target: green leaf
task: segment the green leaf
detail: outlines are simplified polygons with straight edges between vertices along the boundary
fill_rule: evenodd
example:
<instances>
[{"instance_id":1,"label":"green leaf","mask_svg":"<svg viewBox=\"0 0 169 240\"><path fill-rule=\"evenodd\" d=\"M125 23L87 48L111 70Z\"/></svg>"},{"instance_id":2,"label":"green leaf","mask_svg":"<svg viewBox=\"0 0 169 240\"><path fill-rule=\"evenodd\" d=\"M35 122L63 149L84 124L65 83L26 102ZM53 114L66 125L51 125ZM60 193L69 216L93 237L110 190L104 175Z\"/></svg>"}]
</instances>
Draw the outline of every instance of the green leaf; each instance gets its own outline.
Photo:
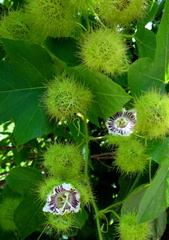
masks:
<instances>
[{"instance_id":1,"label":"green leaf","mask_svg":"<svg viewBox=\"0 0 169 240\"><path fill-rule=\"evenodd\" d=\"M48 51L61 60L68 66L72 67L73 66L79 65L80 61L77 55L78 49L76 40L72 38L55 38L48 37L44 43L45 46Z\"/></svg>"},{"instance_id":2,"label":"green leaf","mask_svg":"<svg viewBox=\"0 0 169 240\"><path fill-rule=\"evenodd\" d=\"M122 206L121 210L121 214L127 214L125 213L130 212L137 211L139 207L140 202L144 195L146 190L147 190L147 186L146 185L142 185L140 186L133 191L125 200Z\"/></svg>"},{"instance_id":3,"label":"green leaf","mask_svg":"<svg viewBox=\"0 0 169 240\"><path fill-rule=\"evenodd\" d=\"M167 199L168 189L169 169L169 163L168 158L167 160L162 162L161 166L157 173L155 177L149 186L142 199L140 203L139 209L138 212L138 223L144 222L155 219L156 218L168 207L168 203L169 203Z\"/></svg>"},{"instance_id":4,"label":"green leaf","mask_svg":"<svg viewBox=\"0 0 169 240\"><path fill-rule=\"evenodd\" d=\"M16 41L8 39L5 39L1 38L0 40L3 44L8 58L14 67L16 72L20 71L19 72L19 74L23 73L22 79L26 81L22 81L24 85L26 84L27 86L32 87L36 87L43 86L43 84L46 84L51 77L54 71L54 66L50 56L45 49L38 45L29 43L29 42L20 40Z\"/></svg>"},{"instance_id":5,"label":"green leaf","mask_svg":"<svg viewBox=\"0 0 169 240\"><path fill-rule=\"evenodd\" d=\"M158 32L156 37L157 45L155 57L156 66L157 68L159 64L161 68L160 68L164 75L164 80L166 83L168 79L169 63L169 26L168 22L169 18L169 0L166 0L165 2L165 6L163 15L161 21Z\"/></svg>"},{"instance_id":6,"label":"green leaf","mask_svg":"<svg viewBox=\"0 0 169 240\"><path fill-rule=\"evenodd\" d=\"M36 187L39 181L42 181L43 178L41 172L36 169L27 167L16 167L18 168L13 168L10 172L10 173L6 178L6 180L12 190L18 192L22 194L25 194L33 188Z\"/></svg>"},{"instance_id":7,"label":"green leaf","mask_svg":"<svg viewBox=\"0 0 169 240\"><path fill-rule=\"evenodd\" d=\"M158 32L156 36L156 47L155 58L153 62L150 58L143 58L139 59L132 64L129 70L128 76L128 80L129 86L131 89L133 95L138 95L146 91L150 88L152 88L159 89L157 88L163 89L165 84L166 83L168 78L169 56L169 27L168 23L169 15L169 0L167 0L165 6L164 12L162 18Z\"/></svg>"},{"instance_id":8,"label":"green leaf","mask_svg":"<svg viewBox=\"0 0 169 240\"><path fill-rule=\"evenodd\" d=\"M19 232L21 239L24 239L40 227L45 223L45 218L42 209L43 207L36 197L32 195L29 195L23 200L14 212L14 221L17 228Z\"/></svg>"},{"instance_id":9,"label":"green leaf","mask_svg":"<svg viewBox=\"0 0 169 240\"><path fill-rule=\"evenodd\" d=\"M156 46L156 38L155 34L151 31L145 28L142 29L137 31L136 35L133 37L136 39L136 43L138 47L139 54L139 58L148 57L152 59L154 59Z\"/></svg>"},{"instance_id":10,"label":"green leaf","mask_svg":"<svg viewBox=\"0 0 169 240\"><path fill-rule=\"evenodd\" d=\"M169 158L169 137L166 138L162 140L150 141L147 142L147 147L146 154L147 154L156 162L160 164L168 158Z\"/></svg>"},{"instance_id":11,"label":"green leaf","mask_svg":"<svg viewBox=\"0 0 169 240\"><path fill-rule=\"evenodd\" d=\"M82 208L80 212L79 210L79 212L75 214L76 222L76 227L78 228L82 228L88 218L88 213L83 209Z\"/></svg>"},{"instance_id":12,"label":"green leaf","mask_svg":"<svg viewBox=\"0 0 169 240\"><path fill-rule=\"evenodd\" d=\"M158 218L152 221L151 224L151 230L153 234L152 239L153 240L161 239L162 236L166 228L167 222L167 216L166 211L165 211L161 213Z\"/></svg>"},{"instance_id":13,"label":"green leaf","mask_svg":"<svg viewBox=\"0 0 169 240\"><path fill-rule=\"evenodd\" d=\"M142 29L143 29L147 23L151 22L155 18L158 11L161 13L161 10L163 9L160 9L161 5L161 3L158 3L154 1L148 1L147 4L149 5L146 9L146 11L144 15L140 20L138 18L137 27L140 31L142 27Z\"/></svg>"},{"instance_id":14,"label":"green leaf","mask_svg":"<svg viewBox=\"0 0 169 240\"><path fill-rule=\"evenodd\" d=\"M47 134L51 131L48 120L45 113L45 109L42 103L42 97L44 93L45 88L44 84L46 84L51 79L54 72L54 68L53 63L50 57L46 51L40 46L31 44L27 42L21 41L15 41L7 39L1 39L4 45L7 55L8 59L10 59L10 62L0 61L0 83L1 87L0 94L0 102L1 106L0 111L0 123L13 119L15 123L15 127L14 134L16 141L16 145L22 144L33 138L41 136Z\"/></svg>"},{"instance_id":15,"label":"green leaf","mask_svg":"<svg viewBox=\"0 0 169 240\"><path fill-rule=\"evenodd\" d=\"M147 90L151 88L155 89L162 88L164 85L164 74L161 70L161 68L160 63L157 67L156 65L158 65L149 58L140 58L131 65L128 72L128 80L129 86L132 92L132 95L138 95L142 93L142 92L146 92Z\"/></svg>"},{"instance_id":16,"label":"green leaf","mask_svg":"<svg viewBox=\"0 0 169 240\"><path fill-rule=\"evenodd\" d=\"M88 70L82 70L81 68L77 67L75 68L67 68L67 71L75 76L77 81L78 81L87 87L91 89L92 92L94 97L91 108L89 110L89 118L92 122L92 117L98 117L106 119L122 109L122 107L132 98L125 91L123 88L108 77L100 73Z\"/></svg>"},{"instance_id":17,"label":"green leaf","mask_svg":"<svg viewBox=\"0 0 169 240\"><path fill-rule=\"evenodd\" d=\"M18 238L15 234L14 232L6 232L0 231L0 239L5 240L5 239L8 240L6 239L14 240L18 240Z\"/></svg>"}]
</instances>

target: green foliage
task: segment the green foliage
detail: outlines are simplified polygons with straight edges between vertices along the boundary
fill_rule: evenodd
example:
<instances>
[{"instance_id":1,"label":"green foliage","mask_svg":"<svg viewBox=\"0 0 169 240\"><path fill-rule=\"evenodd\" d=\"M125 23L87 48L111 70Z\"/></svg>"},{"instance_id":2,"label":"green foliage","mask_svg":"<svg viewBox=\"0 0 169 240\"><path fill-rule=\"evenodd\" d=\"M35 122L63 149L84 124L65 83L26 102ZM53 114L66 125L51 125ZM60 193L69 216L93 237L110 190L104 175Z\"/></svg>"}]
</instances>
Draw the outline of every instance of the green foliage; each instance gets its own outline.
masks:
<instances>
[{"instance_id":1,"label":"green foliage","mask_svg":"<svg viewBox=\"0 0 169 240\"><path fill-rule=\"evenodd\" d=\"M153 180L150 184L141 201L140 204L138 212L138 222L143 222L147 221L152 220L158 217L160 213L164 211L167 208L168 204L168 181L169 177L168 168L168 160L167 160L163 162L162 162L161 166Z\"/></svg>"},{"instance_id":2,"label":"green foliage","mask_svg":"<svg viewBox=\"0 0 169 240\"><path fill-rule=\"evenodd\" d=\"M9 176L6 177L6 180L10 187L15 191L22 194L26 194L31 189L35 187L39 181L42 181L42 175L40 171L36 169L27 167L23 168L24 167L18 167L13 169L12 169Z\"/></svg>"},{"instance_id":3,"label":"green foliage","mask_svg":"<svg viewBox=\"0 0 169 240\"><path fill-rule=\"evenodd\" d=\"M168 161L169 142L168 131L168 105L169 27L168 23L169 15L169 0L161 1L150 1L134 0L127 2L123 1L71 0L30 0L5 0L0 6L0 143L0 208L1 212L0 221L0 239L23 240L34 240L69 239L84 240L88 239L127 240L153 240L162 239L168 223L169 186ZM130 136L108 135L107 120L122 109L136 112L135 126ZM69 211L62 211L63 215L47 211L45 207L47 203L53 208L58 207L62 210L68 207ZM65 187L72 186L65 194L54 192L63 183ZM111 121L122 128L128 126L128 121L123 124L120 119L118 123ZM78 193L78 206L76 201L72 202L74 192Z\"/></svg>"},{"instance_id":4,"label":"green foliage","mask_svg":"<svg viewBox=\"0 0 169 240\"><path fill-rule=\"evenodd\" d=\"M40 202L38 201L37 196L35 196L31 194L30 194L25 198L23 200L17 208L14 213L14 220L15 224L17 227L21 239L24 239L39 228L41 229L42 224L44 224L46 219L45 218L43 213L42 212L42 206Z\"/></svg>"},{"instance_id":5,"label":"green foliage","mask_svg":"<svg viewBox=\"0 0 169 240\"><path fill-rule=\"evenodd\" d=\"M10 231L16 231L17 228L16 227L13 218L13 214L15 210L21 201L21 199L17 198L6 198L1 202L0 206L1 210L2 208L3 210L0 216L0 223L1 231L7 232Z\"/></svg>"}]
</instances>

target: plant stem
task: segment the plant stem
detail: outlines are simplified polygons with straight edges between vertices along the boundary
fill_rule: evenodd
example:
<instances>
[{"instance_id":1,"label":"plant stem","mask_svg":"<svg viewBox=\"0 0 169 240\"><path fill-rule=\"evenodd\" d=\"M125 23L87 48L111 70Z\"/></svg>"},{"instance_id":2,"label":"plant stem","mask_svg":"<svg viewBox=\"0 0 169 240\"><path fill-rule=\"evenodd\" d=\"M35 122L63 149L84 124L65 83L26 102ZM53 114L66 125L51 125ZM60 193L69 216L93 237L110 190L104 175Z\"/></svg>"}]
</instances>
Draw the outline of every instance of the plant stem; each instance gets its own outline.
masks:
<instances>
[{"instance_id":1,"label":"plant stem","mask_svg":"<svg viewBox=\"0 0 169 240\"><path fill-rule=\"evenodd\" d=\"M97 217L97 216L99 212L96 204L94 198L92 198L92 203L95 213L96 222L98 234L99 240L103 240L103 236L102 235L100 221L99 217Z\"/></svg>"},{"instance_id":2,"label":"plant stem","mask_svg":"<svg viewBox=\"0 0 169 240\"><path fill-rule=\"evenodd\" d=\"M89 138L90 140L94 140L95 142L95 140L106 139L106 137L105 136L95 137L90 136Z\"/></svg>"},{"instance_id":3,"label":"plant stem","mask_svg":"<svg viewBox=\"0 0 169 240\"><path fill-rule=\"evenodd\" d=\"M84 117L84 125L85 141L85 147L84 151L85 149L84 153L85 167L84 173L87 178L88 178L88 169L89 153L89 137L87 123L86 114Z\"/></svg>"},{"instance_id":4,"label":"plant stem","mask_svg":"<svg viewBox=\"0 0 169 240\"><path fill-rule=\"evenodd\" d=\"M122 202L118 202L113 204L102 210L97 213L99 214L109 212L110 210L111 209L119 205L123 204L124 201L120 201Z\"/></svg>"},{"instance_id":5,"label":"plant stem","mask_svg":"<svg viewBox=\"0 0 169 240\"><path fill-rule=\"evenodd\" d=\"M87 120L86 115L84 115L84 129L85 141L84 158L85 162L85 166L84 173L87 179L88 183L90 182L89 179L88 172L89 156L89 140L90 142L89 137L88 131ZM100 220L98 216L99 211L98 210L94 197L93 196L91 201L95 212L96 223L98 234L99 240L103 240L103 238L101 230Z\"/></svg>"}]
</instances>

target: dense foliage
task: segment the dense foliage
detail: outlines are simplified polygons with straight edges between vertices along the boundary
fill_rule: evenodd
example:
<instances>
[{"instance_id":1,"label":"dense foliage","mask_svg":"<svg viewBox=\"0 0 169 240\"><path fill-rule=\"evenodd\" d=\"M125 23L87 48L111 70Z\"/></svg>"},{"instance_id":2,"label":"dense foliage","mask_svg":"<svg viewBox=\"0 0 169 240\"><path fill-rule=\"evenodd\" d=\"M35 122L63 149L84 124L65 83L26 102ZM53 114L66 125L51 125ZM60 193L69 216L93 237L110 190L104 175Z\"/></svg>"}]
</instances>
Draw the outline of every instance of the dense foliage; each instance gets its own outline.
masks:
<instances>
[{"instance_id":1,"label":"dense foliage","mask_svg":"<svg viewBox=\"0 0 169 240\"><path fill-rule=\"evenodd\" d=\"M169 54L169 0L65 0L3 0L0 5L0 145L0 239L21 240L83 239L116 240L148 240L168 239L165 232L168 228L169 182L169 106L168 86Z\"/></svg>"}]
</instances>

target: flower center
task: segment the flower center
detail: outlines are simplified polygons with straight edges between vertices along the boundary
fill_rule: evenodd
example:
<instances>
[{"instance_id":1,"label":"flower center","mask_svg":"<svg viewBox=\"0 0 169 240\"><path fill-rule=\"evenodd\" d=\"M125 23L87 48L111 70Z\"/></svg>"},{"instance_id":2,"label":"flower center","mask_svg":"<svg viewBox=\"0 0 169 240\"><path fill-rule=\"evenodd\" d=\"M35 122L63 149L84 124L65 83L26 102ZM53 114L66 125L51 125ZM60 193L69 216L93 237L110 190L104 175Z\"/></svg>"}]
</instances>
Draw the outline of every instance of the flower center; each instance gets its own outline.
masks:
<instances>
[{"instance_id":1,"label":"flower center","mask_svg":"<svg viewBox=\"0 0 169 240\"><path fill-rule=\"evenodd\" d=\"M117 124L117 127L124 128L128 125L128 122L126 118L122 117L121 117L116 120L115 121L116 126Z\"/></svg>"}]
</instances>

